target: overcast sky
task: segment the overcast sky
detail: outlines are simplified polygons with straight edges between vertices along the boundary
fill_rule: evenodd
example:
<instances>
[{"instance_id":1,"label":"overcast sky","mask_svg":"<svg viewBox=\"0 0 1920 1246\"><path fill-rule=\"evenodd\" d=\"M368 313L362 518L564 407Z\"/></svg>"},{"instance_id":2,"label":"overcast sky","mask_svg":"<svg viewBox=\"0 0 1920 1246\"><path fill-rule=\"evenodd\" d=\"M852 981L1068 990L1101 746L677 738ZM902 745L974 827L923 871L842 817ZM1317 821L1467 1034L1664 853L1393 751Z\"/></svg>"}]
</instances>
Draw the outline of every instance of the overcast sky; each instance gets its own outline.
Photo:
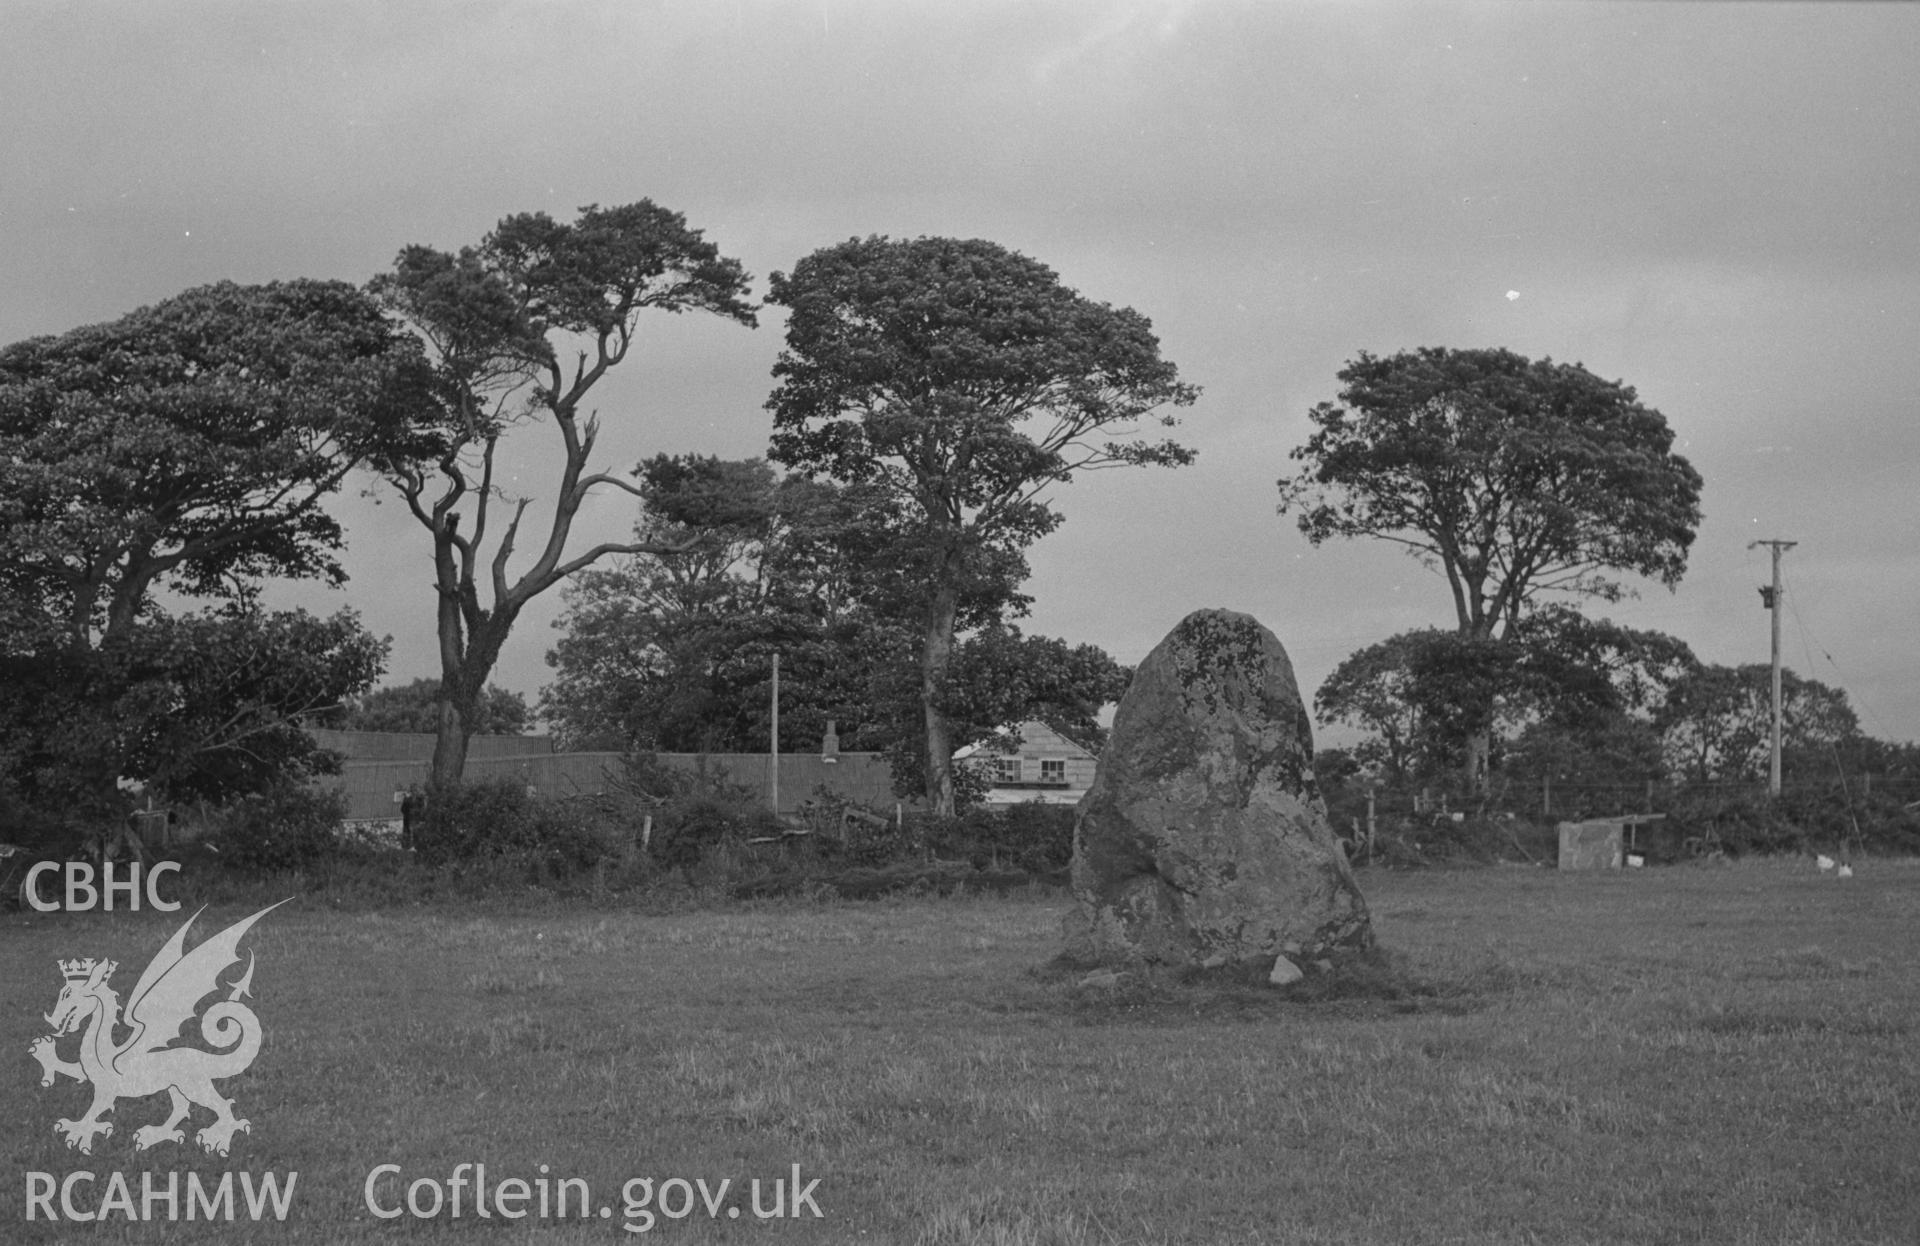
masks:
<instances>
[{"instance_id":1,"label":"overcast sky","mask_svg":"<svg viewBox=\"0 0 1920 1246\"><path fill-rule=\"evenodd\" d=\"M1596 612L1682 636L1708 662L1766 661L1765 537L1799 541L1785 559L1787 665L1846 690L1872 735L1920 736L1920 7L1888 4L986 3L0 3L0 341L64 331L218 279L370 278L406 243L475 243L504 214L650 199L677 210L756 275L755 290L814 248L867 234L985 237L1045 261L1086 296L1140 309L1202 398L1181 427L1201 459L1188 470L1097 473L1058 494L1068 522L1034 549L1030 630L1098 644L1132 663L1192 608L1250 611L1282 637L1309 692L1351 650L1409 627L1452 623L1446 585L1388 546L1349 542L1314 549L1275 511L1275 481L1355 352L1491 345L1583 364L1663 411L1705 483L1703 523L1682 585ZM659 317L599 395L605 463L622 468L651 453L762 454L779 316L753 332L713 318ZM347 497L349 588L278 590L274 601L328 611L348 603L393 644L390 682L435 673L428 545L399 504ZM545 680L558 592L525 615L494 678L533 698ZM525 429L513 451L526 493L551 497L547 429ZM615 491L591 508L581 541L624 535L633 504Z\"/></svg>"}]
</instances>

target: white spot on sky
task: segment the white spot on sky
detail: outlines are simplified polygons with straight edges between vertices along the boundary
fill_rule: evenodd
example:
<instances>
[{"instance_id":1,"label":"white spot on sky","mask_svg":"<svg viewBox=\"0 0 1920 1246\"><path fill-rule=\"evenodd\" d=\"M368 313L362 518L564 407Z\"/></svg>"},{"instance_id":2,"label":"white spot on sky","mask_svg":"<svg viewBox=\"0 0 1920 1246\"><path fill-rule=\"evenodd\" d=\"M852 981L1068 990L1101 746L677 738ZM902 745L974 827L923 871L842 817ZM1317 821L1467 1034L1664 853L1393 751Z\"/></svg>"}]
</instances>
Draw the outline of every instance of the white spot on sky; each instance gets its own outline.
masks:
<instances>
[{"instance_id":1,"label":"white spot on sky","mask_svg":"<svg viewBox=\"0 0 1920 1246\"><path fill-rule=\"evenodd\" d=\"M1510 289L1505 296L1508 301L1516 301L1521 297L1519 291Z\"/></svg>"}]
</instances>

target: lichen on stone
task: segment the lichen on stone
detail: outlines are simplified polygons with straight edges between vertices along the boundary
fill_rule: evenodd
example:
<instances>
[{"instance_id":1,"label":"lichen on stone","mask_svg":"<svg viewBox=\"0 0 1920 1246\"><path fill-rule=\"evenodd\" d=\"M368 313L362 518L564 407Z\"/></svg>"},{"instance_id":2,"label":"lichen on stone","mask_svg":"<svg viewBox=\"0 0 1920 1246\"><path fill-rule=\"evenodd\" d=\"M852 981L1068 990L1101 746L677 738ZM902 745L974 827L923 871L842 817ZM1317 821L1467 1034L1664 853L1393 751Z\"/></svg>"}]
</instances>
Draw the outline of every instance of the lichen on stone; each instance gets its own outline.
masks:
<instances>
[{"instance_id":1,"label":"lichen on stone","mask_svg":"<svg viewBox=\"0 0 1920 1246\"><path fill-rule=\"evenodd\" d=\"M1372 940L1366 906L1332 830L1313 780L1310 725L1284 648L1273 634L1247 615L1215 610L1191 613L1142 662L1120 708L1093 787L1082 801L1076 827L1072 882L1077 908L1068 923L1069 953L1080 959L1198 964L1271 958L1282 944L1295 944L1310 957L1338 947L1364 946Z\"/></svg>"}]
</instances>

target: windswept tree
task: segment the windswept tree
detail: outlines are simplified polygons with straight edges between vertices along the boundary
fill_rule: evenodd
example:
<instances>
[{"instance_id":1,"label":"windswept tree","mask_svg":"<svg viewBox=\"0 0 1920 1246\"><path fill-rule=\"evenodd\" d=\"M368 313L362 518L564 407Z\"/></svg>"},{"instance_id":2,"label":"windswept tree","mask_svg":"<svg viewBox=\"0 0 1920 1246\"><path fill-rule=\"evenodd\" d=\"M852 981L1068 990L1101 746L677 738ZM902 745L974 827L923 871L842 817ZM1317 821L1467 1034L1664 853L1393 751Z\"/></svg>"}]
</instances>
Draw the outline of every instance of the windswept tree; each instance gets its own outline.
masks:
<instances>
[{"instance_id":1,"label":"windswept tree","mask_svg":"<svg viewBox=\"0 0 1920 1246\"><path fill-rule=\"evenodd\" d=\"M194 289L110 322L12 344L0 351L0 588L18 616L7 634L17 644L20 624L34 620L76 653L129 633L159 588L218 601L248 600L262 576L315 577L339 584L342 531L321 505L358 465L419 447L414 418L429 381L421 352L361 291L339 282L294 281L255 287L225 283Z\"/></svg>"},{"instance_id":2,"label":"windswept tree","mask_svg":"<svg viewBox=\"0 0 1920 1246\"><path fill-rule=\"evenodd\" d=\"M483 689L519 613L538 595L609 554L663 550L648 541L600 543L574 554L567 550L575 517L593 489L604 485L638 494L638 485L619 474L590 470L599 420L582 406L604 376L628 358L642 313L699 311L749 326L757 323L744 269L687 225L683 215L644 201L612 208L585 207L570 225L538 212L507 217L478 245L451 253L410 245L370 288L388 309L418 331L435 368L440 441L434 453L389 461L386 469L433 545L442 695L432 773L438 783L460 778ZM532 562L515 575L511 564L532 497L507 497L498 464L502 440L517 424L550 419L563 457Z\"/></svg>"},{"instance_id":3,"label":"windswept tree","mask_svg":"<svg viewBox=\"0 0 1920 1246\"><path fill-rule=\"evenodd\" d=\"M941 699L967 599L984 605L982 624L1018 606L1018 586L1028 573L1023 550L1062 521L1046 496L1078 472L1120 466L1179 466L1193 461L1193 451L1172 441L1135 437L1142 422L1177 423L1169 408L1189 405L1198 394L1161 355L1149 321L1135 311L1094 302L1069 289L1043 264L984 240L866 238L819 250L772 279L771 301L789 309L785 348L774 367L772 458L801 472L879 490L891 503L881 560L918 601L919 698L925 736L925 795L936 812L952 812L954 736Z\"/></svg>"},{"instance_id":4,"label":"windswept tree","mask_svg":"<svg viewBox=\"0 0 1920 1246\"><path fill-rule=\"evenodd\" d=\"M1529 360L1510 351L1423 348L1382 358L1363 352L1341 372L1339 401L1319 404L1310 414L1315 433L1291 454L1303 469L1280 480L1280 513L1296 515L1299 528L1315 546L1335 537L1365 537L1395 543L1444 576L1455 608L1456 632L1468 641L1504 638L1551 593L1613 601L1628 593L1619 572L1677 586L1700 518L1701 476L1672 448L1674 436L1663 414L1642 404L1630 386L1603 380L1579 365ZM1493 704L1461 706L1468 719L1462 762L1471 787L1483 784L1491 739Z\"/></svg>"},{"instance_id":5,"label":"windswept tree","mask_svg":"<svg viewBox=\"0 0 1920 1246\"><path fill-rule=\"evenodd\" d=\"M417 415L431 379L419 347L362 292L341 282L293 281L256 286L225 283L194 289L108 322L0 349L0 685L0 782L82 821L112 816L116 778L148 779L175 791L226 793L325 764L292 719L358 692L376 678L386 649L345 612L330 620L256 610L258 580L272 575L342 581L341 530L322 505L357 466L419 448ZM160 590L213 602L216 611L172 618L155 603Z\"/></svg>"}]
</instances>

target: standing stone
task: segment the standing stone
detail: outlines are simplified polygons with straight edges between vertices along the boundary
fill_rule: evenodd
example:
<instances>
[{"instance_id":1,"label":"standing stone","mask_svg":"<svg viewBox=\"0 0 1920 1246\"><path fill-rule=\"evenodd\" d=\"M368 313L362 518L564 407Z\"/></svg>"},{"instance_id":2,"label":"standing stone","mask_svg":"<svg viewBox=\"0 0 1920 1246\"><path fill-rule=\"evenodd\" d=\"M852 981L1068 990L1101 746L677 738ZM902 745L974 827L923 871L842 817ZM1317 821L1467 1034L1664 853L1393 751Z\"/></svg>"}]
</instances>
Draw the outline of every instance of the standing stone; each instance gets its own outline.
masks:
<instances>
[{"instance_id":1,"label":"standing stone","mask_svg":"<svg viewBox=\"0 0 1920 1246\"><path fill-rule=\"evenodd\" d=\"M1277 637L1247 614L1205 609L1188 616L1143 661L1121 703L1093 785L1078 807L1071 877L1075 908L1066 921L1067 955L1081 961L1213 965L1259 961L1270 966L1282 953L1298 963L1372 943L1368 912L1313 781L1310 724L1287 656Z\"/></svg>"}]
</instances>

